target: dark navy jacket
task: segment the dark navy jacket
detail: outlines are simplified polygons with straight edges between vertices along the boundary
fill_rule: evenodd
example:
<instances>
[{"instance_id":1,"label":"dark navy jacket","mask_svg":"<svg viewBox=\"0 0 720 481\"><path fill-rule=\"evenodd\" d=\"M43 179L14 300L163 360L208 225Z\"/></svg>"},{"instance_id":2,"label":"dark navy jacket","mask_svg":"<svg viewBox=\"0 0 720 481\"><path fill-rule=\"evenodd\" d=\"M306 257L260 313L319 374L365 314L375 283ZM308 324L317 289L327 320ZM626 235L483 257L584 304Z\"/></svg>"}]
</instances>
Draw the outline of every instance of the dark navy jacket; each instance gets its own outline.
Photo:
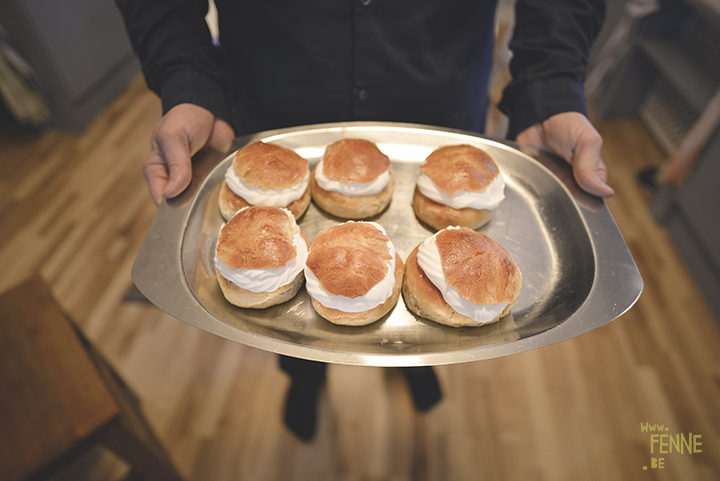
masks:
<instances>
[{"instance_id":1,"label":"dark navy jacket","mask_svg":"<svg viewBox=\"0 0 720 481\"><path fill-rule=\"evenodd\" d=\"M219 46L214 45L204 19L208 0L117 0L149 87L162 98L164 112L183 101L201 105L232 124L238 135L276 128L334 121L365 120L412 122L482 132L488 100L488 82L493 52L495 0L216 0L219 22ZM513 41L512 81L505 91L500 107L510 118L510 137L556 113L567 111L586 112L583 85L588 54L604 18L605 2L601 0L518 0Z\"/></svg>"}]
</instances>

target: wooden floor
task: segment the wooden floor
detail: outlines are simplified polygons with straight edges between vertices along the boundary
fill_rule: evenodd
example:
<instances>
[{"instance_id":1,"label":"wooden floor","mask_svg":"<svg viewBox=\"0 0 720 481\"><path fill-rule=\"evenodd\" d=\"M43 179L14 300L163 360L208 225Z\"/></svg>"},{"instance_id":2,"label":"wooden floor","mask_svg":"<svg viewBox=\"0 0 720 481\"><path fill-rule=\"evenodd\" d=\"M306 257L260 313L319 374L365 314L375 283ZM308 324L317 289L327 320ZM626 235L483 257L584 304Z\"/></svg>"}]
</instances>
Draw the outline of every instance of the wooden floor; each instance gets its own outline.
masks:
<instances>
[{"instance_id":1,"label":"wooden floor","mask_svg":"<svg viewBox=\"0 0 720 481\"><path fill-rule=\"evenodd\" d=\"M415 413L403 378L393 369L333 366L321 399L319 433L313 444L303 444L286 431L279 417L288 380L277 367L276 356L218 338L171 318L152 306L123 299L131 286L130 268L155 212L141 170L152 128L160 115L159 102L138 79L82 134L50 133L0 137L0 293L39 270L60 303L142 399L145 412L183 474L195 481L250 480L393 480L570 480L720 480L720 329L664 229L653 222L647 211L648 193L637 186L636 173L642 167L655 165L663 158L637 120L615 120L597 125L605 139L604 157L610 168L610 182L618 194L608 202L645 279L645 291L635 307L615 322L570 341L506 358L436 368L446 396L439 406L427 414ZM670 446L652 441L644 425L667 427L661 434L699 437L699 453L660 453ZM653 468L652 458L662 458L662 468Z\"/></svg>"}]
</instances>

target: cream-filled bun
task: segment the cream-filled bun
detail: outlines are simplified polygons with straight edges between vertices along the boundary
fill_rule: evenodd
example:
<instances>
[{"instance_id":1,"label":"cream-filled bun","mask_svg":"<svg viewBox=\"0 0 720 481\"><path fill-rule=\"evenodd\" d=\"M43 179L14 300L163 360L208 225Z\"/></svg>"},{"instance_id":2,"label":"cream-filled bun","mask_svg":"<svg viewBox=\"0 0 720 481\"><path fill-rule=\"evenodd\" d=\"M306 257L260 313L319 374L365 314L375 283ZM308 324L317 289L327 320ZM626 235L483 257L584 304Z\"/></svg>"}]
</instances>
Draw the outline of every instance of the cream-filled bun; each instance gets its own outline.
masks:
<instances>
[{"instance_id":1,"label":"cream-filled bun","mask_svg":"<svg viewBox=\"0 0 720 481\"><path fill-rule=\"evenodd\" d=\"M401 290L404 266L392 243L381 226L373 222L354 222L350 221L319 232L311 246L305 266L306 289L312 299L312 305L321 316L335 324L355 326L366 325L376 321L389 312L398 301Z\"/></svg>"},{"instance_id":2,"label":"cream-filled bun","mask_svg":"<svg viewBox=\"0 0 720 481\"><path fill-rule=\"evenodd\" d=\"M407 259L403 290L404 303L411 311L424 318L453 327L478 326L495 322L507 314L515 303L522 284L522 275L510 254L501 246L485 235L464 227L448 227L431 236L413 250Z\"/></svg>"},{"instance_id":3,"label":"cream-filled bun","mask_svg":"<svg viewBox=\"0 0 720 481\"><path fill-rule=\"evenodd\" d=\"M239 209L252 205L256 205L288 208L297 219L306 211L311 199L309 184L309 166L307 161L294 151L275 144L257 141L238 150L231 165L227 170L219 192L219 207L224 219L229 220Z\"/></svg>"},{"instance_id":4,"label":"cream-filled bun","mask_svg":"<svg viewBox=\"0 0 720 481\"><path fill-rule=\"evenodd\" d=\"M490 221L495 210L503 200L505 183L501 172L489 154L479 148L469 145L452 145L438 148L429 155L421 166L412 202L413 210L419 219L434 229L439 230L449 226L462 226L476 229Z\"/></svg>"},{"instance_id":5,"label":"cream-filled bun","mask_svg":"<svg viewBox=\"0 0 720 481\"><path fill-rule=\"evenodd\" d=\"M297 293L304 281L303 271L308 252L308 241L297 225L291 212L283 208L260 206L249 206L238 211L220 231L214 259L218 281L224 295L229 302L237 306L247 308L266 308L289 300Z\"/></svg>"},{"instance_id":6,"label":"cream-filled bun","mask_svg":"<svg viewBox=\"0 0 720 481\"><path fill-rule=\"evenodd\" d=\"M388 157L380 151L375 143L361 139L342 139L327 146L321 160L313 170L310 181L312 197L316 204L326 212L344 219L366 219L382 212L390 203L395 183L395 175Z\"/></svg>"}]
</instances>

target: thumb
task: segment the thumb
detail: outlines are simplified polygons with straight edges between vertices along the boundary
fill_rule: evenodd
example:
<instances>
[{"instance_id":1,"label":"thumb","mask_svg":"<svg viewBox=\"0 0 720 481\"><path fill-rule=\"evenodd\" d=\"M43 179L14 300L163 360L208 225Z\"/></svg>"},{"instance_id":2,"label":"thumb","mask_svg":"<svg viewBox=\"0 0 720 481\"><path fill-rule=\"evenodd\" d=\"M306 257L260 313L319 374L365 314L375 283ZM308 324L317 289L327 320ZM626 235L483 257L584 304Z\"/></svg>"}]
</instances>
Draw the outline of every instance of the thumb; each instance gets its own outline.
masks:
<instances>
[{"instance_id":1,"label":"thumb","mask_svg":"<svg viewBox=\"0 0 720 481\"><path fill-rule=\"evenodd\" d=\"M571 163L573 167L574 176L580 187L587 192L594 195L605 198L610 197L614 195L614 190L607 184L608 178L608 170L601 157L602 141L597 141L595 137L589 138L585 137L581 137L576 146L572 154Z\"/></svg>"},{"instance_id":2,"label":"thumb","mask_svg":"<svg viewBox=\"0 0 720 481\"><path fill-rule=\"evenodd\" d=\"M180 194L190 183L192 176L191 158L192 154L191 147L188 143L176 138L168 137L157 139L164 157L167 170L167 182L161 196L168 198L172 198Z\"/></svg>"},{"instance_id":3,"label":"thumb","mask_svg":"<svg viewBox=\"0 0 720 481\"><path fill-rule=\"evenodd\" d=\"M180 104L169 110L155 127L151 141L153 155L155 183L151 185L151 192L159 191L161 197L170 198L177 196L189 185L192 177L191 157L201 148L205 145L212 131L214 116L204 108L190 104ZM160 166L164 168L165 172L164 181L161 177L162 173ZM150 166L146 165L146 176ZM152 198L156 198L155 192Z\"/></svg>"},{"instance_id":4,"label":"thumb","mask_svg":"<svg viewBox=\"0 0 720 481\"><path fill-rule=\"evenodd\" d=\"M210 136L207 141L207 145L211 145L215 144L234 140L235 136L235 133L232 127L228 123L223 120L219 118L215 118Z\"/></svg>"}]
</instances>

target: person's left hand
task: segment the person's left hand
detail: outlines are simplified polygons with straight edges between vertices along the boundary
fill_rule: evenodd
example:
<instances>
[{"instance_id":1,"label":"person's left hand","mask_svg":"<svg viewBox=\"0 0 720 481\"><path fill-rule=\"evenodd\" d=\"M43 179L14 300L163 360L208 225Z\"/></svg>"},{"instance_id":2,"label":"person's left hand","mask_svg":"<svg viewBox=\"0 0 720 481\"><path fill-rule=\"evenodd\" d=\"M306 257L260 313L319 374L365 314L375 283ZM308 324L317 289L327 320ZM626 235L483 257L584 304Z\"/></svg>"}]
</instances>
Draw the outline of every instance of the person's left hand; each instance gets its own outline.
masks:
<instances>
[{"instance_id":1,"label":"person's left hand","mask_svg":"<svg viewBox=\"0 0 720 481\"><path fill-rule=\"evenodd\" d=\"M602 138L585 115L577 112L564 112L553 116L540 123L536 124L521 132L515 139L518 143L553 152L562 157L571 164L574 176L580 187L587 192L605 198L612 196L615 192L607 183L608 172L606 166L602 160L601 153L603 142Z\"/></svg>"}]
</instances>

